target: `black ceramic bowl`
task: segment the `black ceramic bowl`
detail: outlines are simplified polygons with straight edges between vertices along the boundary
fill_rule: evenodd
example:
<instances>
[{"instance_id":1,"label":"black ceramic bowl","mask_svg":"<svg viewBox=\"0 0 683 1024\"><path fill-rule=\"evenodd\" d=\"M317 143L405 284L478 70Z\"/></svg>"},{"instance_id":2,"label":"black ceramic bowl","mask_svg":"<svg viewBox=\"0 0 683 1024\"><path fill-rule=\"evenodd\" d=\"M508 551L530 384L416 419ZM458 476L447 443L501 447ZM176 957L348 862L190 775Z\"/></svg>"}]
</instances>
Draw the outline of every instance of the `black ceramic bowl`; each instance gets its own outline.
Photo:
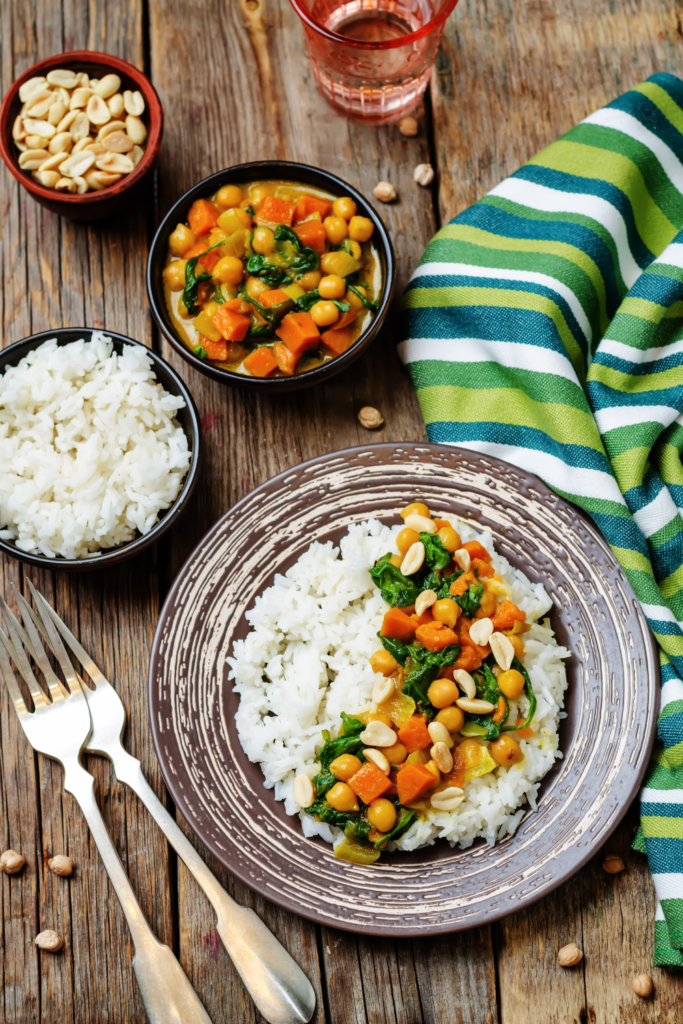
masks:
<instances>
[{"instance_id":1,"label":"black ceramic bowl","mask_svg":"<svg viewBox=\"0 0 683 1024\"><path fill-rule=\"evenodd\" d=\"M112 339L116 351L120 353L126 345L143 348L152 360L155 375L166 391L185 400L185 408L178 411L177 418L187 437L192 454L191 462L180 493L173 504L161 513L158 521L148 534L138 536L127 544L104 550L98 557L71 560L60 557L51 558L20 551L12 541L0 540L0 549L9 555L31 565L41 568L78 571L99 569L117 564L147 548L169 529L185 509L196 484L201 452L199 416L193 399L185 384L165 360L141 344L125 336L106 330L105 334ZM0 376L4 373L6 367L16 364L31 351L50 339L57 338L59 346L83 338L88 338L93 332L93 328L68 328L41 332L15 343L0 351Z\"/></svg>"},{"instance_id":2,"label":"black ceramic bowl","mask_svg":"<svg viewBox=\"0 0 683 1024\"><path fill-rule=\"evenodd\" d=\"M295 390L311 386L334 376L352 364L368 347L376 337L384 321L392 299L395 275L395 263L392 245L382 221L364 196L343 180L323 170L302 163L279 161L261 161L235 165L206 178L183 195L167 214L157 231L150 250L147 269L147 290L154 317L164 335L181 356L200 372L221 382L266 393ZM179 222L185 222L190 207L197 198L210 198L222 185L272 179L279 179L320 188L336 196L350 196L356 202L359 214L369 218L375 226L373 241L382 264L383 290L380 306L372 322L354 345L342 355L315 369L288 377L256 378L221 369L197 357L176 333L165 303L162 275L168 249L168 238Z\"/></svg>"}]
</instances>

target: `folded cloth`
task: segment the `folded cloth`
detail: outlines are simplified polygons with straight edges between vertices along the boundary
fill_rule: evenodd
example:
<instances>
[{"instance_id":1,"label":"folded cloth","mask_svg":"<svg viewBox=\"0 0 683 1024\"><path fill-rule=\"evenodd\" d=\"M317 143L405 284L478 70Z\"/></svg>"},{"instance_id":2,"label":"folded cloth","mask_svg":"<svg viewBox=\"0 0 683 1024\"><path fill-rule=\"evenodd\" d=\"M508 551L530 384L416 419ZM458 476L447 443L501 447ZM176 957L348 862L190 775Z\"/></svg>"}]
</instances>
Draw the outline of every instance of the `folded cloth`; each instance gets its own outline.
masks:
<instances>
[{"instance_id":1,"label":"folded cloth","mask_svg":"<svg viewBox=\"0 0 683 1024\"><path fill-rule=\"evenodd\" d=\"M658 897L654 961L661 966L683 968L683 484L683 217L683 83L673 75L657 74L587 118L439 231L427 248L405 294L400 352L416 388L430 440L491 454L539 475L556 491L586 510L599 526L633 586L660 646L662 697L656 749L641 796L641 828L634 846L647 852Z\"/></svg>"}]
</instances>

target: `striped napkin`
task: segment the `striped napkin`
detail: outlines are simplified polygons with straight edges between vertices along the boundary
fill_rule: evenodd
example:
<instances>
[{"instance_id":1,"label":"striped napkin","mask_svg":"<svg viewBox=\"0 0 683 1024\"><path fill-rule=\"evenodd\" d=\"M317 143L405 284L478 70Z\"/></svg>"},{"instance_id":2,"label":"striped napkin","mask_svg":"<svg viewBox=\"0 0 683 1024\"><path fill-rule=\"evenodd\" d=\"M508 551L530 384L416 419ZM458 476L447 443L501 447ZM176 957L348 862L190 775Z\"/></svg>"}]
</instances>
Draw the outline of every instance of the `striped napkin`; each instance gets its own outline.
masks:
<instances>
[{"instance_id":1,"label":"striped napkin","mask_svg":"<svg viewBox=\"0 0 683 1024\"><path fill-rule=\"evenodd\" d=\"M641 797L641 826L634 845L648 855L658 897L654 963L660 966L683 968L683 463L683 223L683 82L669 74L657 74L587 118L439 231L427 248L404 296L403 340L398 348L415 384L430 441L461 446L498 457L541 476L550 487L588 512L602 530L637 594L660 647L662 696L657 745Z\"/></svg>"}]
</instances>

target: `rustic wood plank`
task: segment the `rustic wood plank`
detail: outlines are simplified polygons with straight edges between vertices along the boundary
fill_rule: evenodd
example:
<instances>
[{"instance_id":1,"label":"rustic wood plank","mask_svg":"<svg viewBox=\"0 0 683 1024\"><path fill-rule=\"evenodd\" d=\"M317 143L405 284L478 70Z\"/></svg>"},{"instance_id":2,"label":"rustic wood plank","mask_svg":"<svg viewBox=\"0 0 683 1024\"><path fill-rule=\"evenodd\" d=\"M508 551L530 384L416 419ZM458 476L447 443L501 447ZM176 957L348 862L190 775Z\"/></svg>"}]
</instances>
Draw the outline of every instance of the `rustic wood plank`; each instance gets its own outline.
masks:
<instances>
[{"instance_id":1,"label":"rustic wood plank","mask_svg":"<svg viewBox=\"0 0 683 1024\"><path fill-rule=\"evenodd\" d=\"M21 879L3 880L5 936L3 947L3 1022L142 1022L145 1018L131 969L132 948L127 928L77 804L62 792L62 770L42 757L35 760L13 714L6 714L6 694L2 693L3 833L30 860ZM108 327L150 343L151 338L144 283L149 220L144 206L114 223L76 224L56 217L35 204L4 170L2 193L3 255L2 319L4 344L10 343L30 333L63 325ZM148 731L145 692L146 667L159 603L153 554L113 573L75 576L29 572L120 691L129 715L128 747L142 761L145 774L161 795L163 787ZM39 58L65 49L86 48L110 52L144 66L143 8L140 0L124 5L103 2L27 3L5 0L2 4L2 92L22 70ZM165 841L135 797L114 782L110 768L99 758L89 758L104 816L142 906L159 938L171 943L173 930L169 859ZM57 956L39 955L31 941L42 927L53 927L66 939L65 951ZM67 851L78 864L72 880L57 879L46 867L47 856ZM23 574L18 562L5 561L2 570L3 593L10 600L9 582L20 585Z\"/></svg>"},{"instance_id":2,"label":"rustic wood plank","mask_svg":"<svg viewBox=\"0 0 683 1024\"><path fill-rule=\"evenodd\" d=\"M616 5L606 0L520 0L512 7L503 0L462 0L447 28L432 79L432 99L441 220L445 223L582 118L656 71L679 73L682 48L679 5L673 0L632 0ZM539 1004L548 1022L617 1022L670 1020L680 1011L681 983L674 975L650 969L654 909L652 883L645 859L627 852L637 814L636 808L609 845L629 861L629 873L616 880L606 878L597 859L578 876L535 907L505 920L496 930L501 1024L537 1022ZM557 950L570 940L584 946L586 959L580 967L564 971L556 965ZM654 1000L638 1000L630 990L630 976L641 971L653 974L657 987Z\"/></svg>"}]
</instances>

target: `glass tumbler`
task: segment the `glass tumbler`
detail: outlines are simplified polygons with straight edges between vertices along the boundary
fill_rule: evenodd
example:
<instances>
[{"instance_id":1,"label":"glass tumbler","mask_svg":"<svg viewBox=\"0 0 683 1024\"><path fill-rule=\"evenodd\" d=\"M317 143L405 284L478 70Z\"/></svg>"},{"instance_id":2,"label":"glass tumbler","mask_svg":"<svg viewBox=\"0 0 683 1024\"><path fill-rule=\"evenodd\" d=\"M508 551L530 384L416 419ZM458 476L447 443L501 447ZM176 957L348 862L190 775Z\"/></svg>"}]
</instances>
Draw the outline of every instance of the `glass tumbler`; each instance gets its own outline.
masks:
<instances>
[{"instance_id":1,"label":"glass tumbler","mask_svg":"<svg viewBox=\"0 0 683 1024\"><path fill-rule=\"evenodd\" d=\"M426 88L446 19L456 6L457 0L289 0L303 23L311 66L324 96L337 109L349 117L367 122L380 123L397 120L415 106Z\"/></svg>"}]
</instances>

